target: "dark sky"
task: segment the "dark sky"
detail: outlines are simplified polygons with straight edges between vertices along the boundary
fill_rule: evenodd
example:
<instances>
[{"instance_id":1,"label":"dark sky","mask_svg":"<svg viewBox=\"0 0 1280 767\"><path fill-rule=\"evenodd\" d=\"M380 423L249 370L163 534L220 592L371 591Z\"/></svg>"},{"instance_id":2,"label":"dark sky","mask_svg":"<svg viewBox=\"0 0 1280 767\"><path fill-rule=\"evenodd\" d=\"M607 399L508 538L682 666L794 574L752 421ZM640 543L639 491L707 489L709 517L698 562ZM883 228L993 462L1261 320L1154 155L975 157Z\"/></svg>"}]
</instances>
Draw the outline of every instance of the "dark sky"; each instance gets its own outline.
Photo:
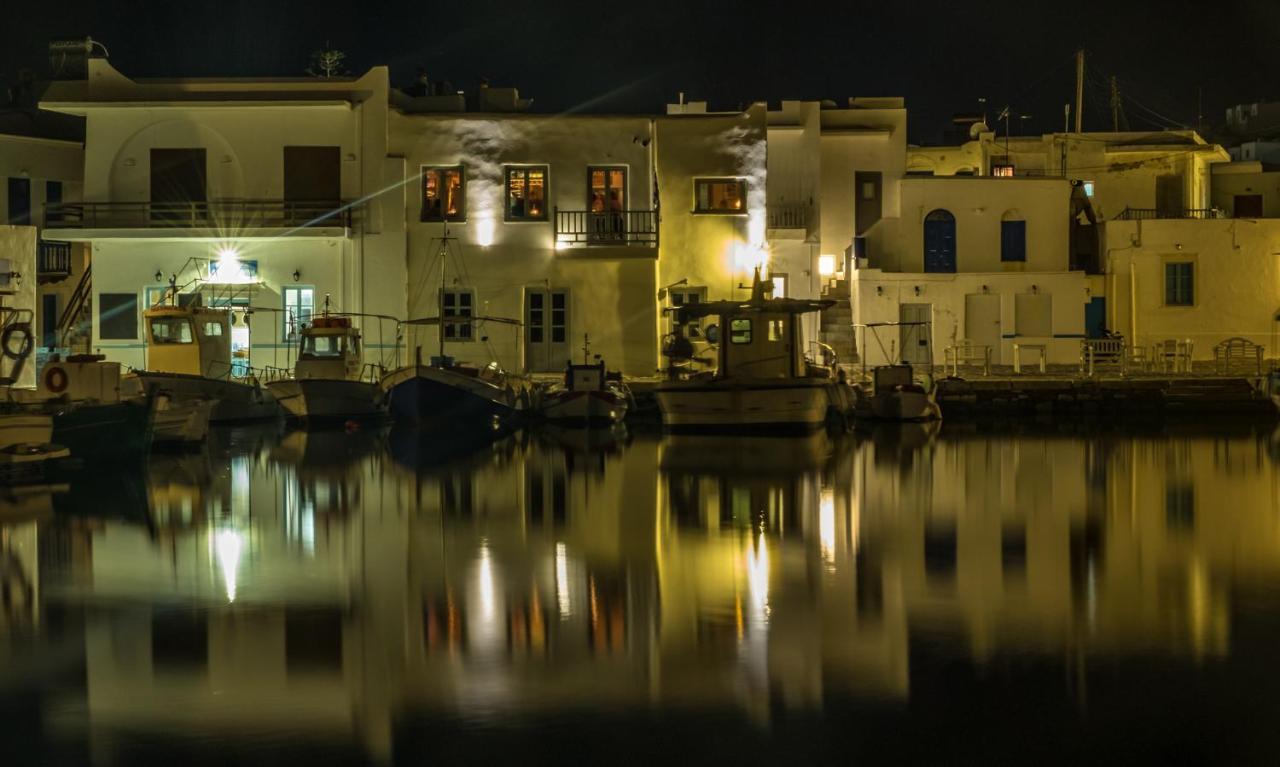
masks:
<instances>
[{"instance_id":1,"label":"dark sky","mask_svg":"<svg viewBox=\"0 0 1280 767\"><path fill-rule=\"evenodd\" d=\"M780 0L770 3L652 0L648 2L457 0L451 3L348 0L103 1L8 2L0 27L0 74L9 82L22 65L47 76L47 40L89 34L109 47L112 63L130 77L296 75L306 69L308 55L326 42L348 53L349 68L356 73L376 64L390 64L394 83L410 80L417 65L467 90L483 75L495 85L517 85L538 111L657 111L679 91L725 108L758 99L899 95L907 97L913 141L936 141L953 112L975 111L984 96L992 116L1009 103L1028 133L1062 129L1062 105L1073 97L1073 50L1086 49L1089 74L1085 103L1086 129L1110 127L1105 80L1117 75L1131 125L1139 130L1197 121L1197 89L1202 87L1205 122L1220 125L1226 105L1280 95L1280 1L1212 2L1161 0L1146 2L957 2L941 3Z\"/></svg>"}]
</instances>

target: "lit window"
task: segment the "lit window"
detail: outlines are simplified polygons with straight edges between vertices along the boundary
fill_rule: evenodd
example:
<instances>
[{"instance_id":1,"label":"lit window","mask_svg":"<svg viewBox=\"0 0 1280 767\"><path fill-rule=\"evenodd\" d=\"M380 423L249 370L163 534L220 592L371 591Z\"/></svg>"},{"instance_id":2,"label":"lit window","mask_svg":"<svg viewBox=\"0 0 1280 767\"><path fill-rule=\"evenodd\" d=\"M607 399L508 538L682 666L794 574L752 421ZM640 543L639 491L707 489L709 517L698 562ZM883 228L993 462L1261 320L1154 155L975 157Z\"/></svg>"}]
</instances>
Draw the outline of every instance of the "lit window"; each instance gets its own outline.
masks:
<instances>
[{"instance_id":1,"label":"lit window","mask_svg":"<svg viewBox=\"0 0 1280 767\"><path fill-rule=\"evenodd\" d=\"M836 270L836 260L834 255L819 255L818 267L820 276L827 277L834 275Z\"/></svg>"},{"instance_id":2,"label":"lit window","mask_svg":"<svg viewBox=\"0 0 1280 767\"><path fill-rule=\"evenodd\" d=\"M473 324L468 321L449 321L449 318L468 318L473 316L474 295L471 290L446 290L443 294L443 315L445 322L444 333L446 340L455 341L470 341L474 339Z\"/></svg>"},{"instance_id":3,"label":"lit window","mask_svg":"<svg viewBox=\"0 0 1280 767\"><path fill-rule=\"evenodd\" d=\"M542 221L547 219L547 166L507 166L506 171L506 205L505 216L507 221Z\"/></svg>"},{"instance_id":4,"label":"lit window","mask_svg":"<svg viewBox=\"0 0 1280 767\"><path fill-rule=\"evenodd\" d=\"M285 340L295 338L298 331L310 323L314 308L314 288L309 286L288 286L283 289L283 298L284 320L283 336Z\"/></svg>"},{"instance_id":5,"label":"lit window","mask_svg":"<svg viewBox=\"0 0 1280 767\"><path fill-rule=\"evenodd\" d=\"M784 328L784 321L780 319L767 320L768 341L773 342L785 341Z\"/></svg>"},{"instance_id":6,"label":"lit window","mask_svg":"<svg viewBox=\"0 0 1280 767\"><path fill-rule=\"evenodd\" d=\"M738 214L746 212L746 182L742 179L695 179L695 212L708 213Z\"/></svg>"},{"instance_id":7,"label":"lit window","mask_svg":"<svg viewBox=\"0 0 1280 767\"><path fill-rule=\"evenodd\" d=\"M734 344L750 344L752 340L752 320L745 318L731 320L730 333L730 341Z\"/></svg>"},{"instance_id":8,"label":"lit window","mask_svg":"<svg viewBox=\"0 0 1280 767\"><path fill-rule=\"evenodd\" d=\"M772 274L770 277L773 285L772 297L776 298L785 298L787 295L787 275L783 274Z\"/></svg>"},{"instance_id":9,"label":"lit window","mask_svg":"<svg viewBox=\"0 0 1280 767\"><path fill-rule=\"evenodd\" d=\"M223 327L221 323L217 321L206 321L203 325L203 335L208 337L223 336Z\"/></svg>"},{"instance_id":10,"label":"lit window","mask_svg":"<svg viewBox=\"0 0 1280 767\"><path fill-rule=\"evenodd\" d=\"M345 348L345 336L316 336L312 335L305 338L302 353L302 358L315 359L336 358L342 356Z\"/></svg>"},{"instance_id":11,"label":"lit window","mask_svg":"<svg viewBox=\"0 0 1280 767\"><path fill-rule=\"evenodd\" d=\"M1178 262L1165 264L1165 306L1194 306L1194 265L1190 262Z\"/></svg>"},{"instance_id":12,"label":"lit window","mask_svg":"<svg viewBox=\"0 0 1280 767\"><path fill-rule=\"evenodd\" d=\"M1090 198L1094 196L1094 181L1084 181L1083 184L1084 193Z\"/></svg>"},{"instance_id":13,"label":"lit window","mask_svg":"<svg viewBox=\"0 0 1280 767\"><path fill-rule=\"evenodd\" d=\"M465 205L465 180L462 166L450 167L424 168L422 172L422 198L421 221L464 221L466 216Z\"/></svg>"},{"instance_id":14,"label":"lit window","mask_svg":"<svg viewBox=\"0 0 1280 767\"><path fill-rule=\"evenodd\" d=\"M993 164L991 174L994 177L1014 177L1014 165L1010 164Z\"/></svg>"},{"instance_id":15,"label":"lit window","mask_svg":"<svg viewBox=\"0 0 1280 767\"><path fill-rule=\"evenodd\" d=\"M163 344L189 344L193 342L191 325L190 321L184 318L152 318L149 323L151 342L158 345Z\"/></svg>"}]
</instances>

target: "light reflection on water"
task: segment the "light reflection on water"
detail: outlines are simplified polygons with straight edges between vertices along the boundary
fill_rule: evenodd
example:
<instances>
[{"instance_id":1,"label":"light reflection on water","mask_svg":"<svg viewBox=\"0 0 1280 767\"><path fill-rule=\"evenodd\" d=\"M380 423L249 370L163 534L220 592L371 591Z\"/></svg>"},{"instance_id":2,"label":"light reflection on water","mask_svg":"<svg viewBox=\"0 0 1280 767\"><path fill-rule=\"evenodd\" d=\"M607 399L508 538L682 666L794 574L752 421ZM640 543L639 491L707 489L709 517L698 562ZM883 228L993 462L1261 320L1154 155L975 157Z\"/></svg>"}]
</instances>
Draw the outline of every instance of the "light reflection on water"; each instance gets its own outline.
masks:
<instances>
[{"instance_id":1,"label":"light reflection on water","mask_svg":"<svg viewBox=\"0 0 1280 767\"><path fill-rule=\"evenodd\" d=\"M86 477L60 487L5 489L0 496L0 570L4 591L0 631L0 700L16 700L46 747L98 761L191 741L292 749L336 742L361 758L398 761L446 742L460 755L520 754L546 731L592 730L599 756L689 751L698 721L728 733L744 761L766 760L801 743L813 759L836 748L852 709L881 723L878 735L842 744L837 752L929 756L957 743L912 736L963 718L963 754L990 756L980 732L1041 714L1088 742L1140 742L1152 711L1126 702L1126 687L1189 698L1217 732L1231 731L1248 744L1265 737L1248 725L1245 708L1280 704L1280 679L1269 660L1280 630L1280 441L1246 428L1214 435L1016 436L912 426L848 436L789 439L540 434L450 451L397 435L247 431L220 435L206 454L156 457L139 476ZM1237 674L1248 680L1238 720L1227 702L1204 699ZM964 710L987 698L1013 718L996 725ZM1052 734L1036 746L1061 759Z\"/></svg>"}]
</instances>

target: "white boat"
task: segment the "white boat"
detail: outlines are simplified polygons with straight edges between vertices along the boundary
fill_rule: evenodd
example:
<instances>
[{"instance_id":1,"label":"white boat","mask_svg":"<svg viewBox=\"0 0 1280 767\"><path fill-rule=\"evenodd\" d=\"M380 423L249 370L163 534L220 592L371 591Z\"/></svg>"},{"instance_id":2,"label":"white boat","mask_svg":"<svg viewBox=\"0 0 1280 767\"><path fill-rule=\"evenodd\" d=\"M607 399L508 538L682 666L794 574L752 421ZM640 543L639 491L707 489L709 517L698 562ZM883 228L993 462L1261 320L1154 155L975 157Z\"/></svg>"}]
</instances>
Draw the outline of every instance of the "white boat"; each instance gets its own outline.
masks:
<instances>
[{"instance_id":1,"label":"white boat","mask_svg":"<svg viewBox=\"0 0 1280 767\"><path fill-rule=\"evenodd\" d=\"M833 411L843 413L851 396L847 385L840 380L834 366L805 358L801 342L800 315L821 310L834 302L771 298L772 281L762 281L757 269L749 301L725 301L689 304L676 308L675 334L664 346L664 354L669 357L668 378L655 388L664 426L669 430L809 431L823 426ZM681 330L691 321L708 317L718 318L719 324L708 327L707 338L715 345L715 370L686 374L686 363L693 353L692 346Z\"/></svg>"},{"instance_id":2,"label":"white boat","mask_svg":"<svg viewBox=\"0 0 1280 767\"><path fill-rule=\"evenodd\" d=\"M366 419L379 417L385 413L385 399L382 389L376 381L362 380L363 366L360 333L352 326L349 316L332 316L327 313L302 330L293 377L268 382L267 387L274 398L290 417L305 421Z\"/></svg>"},{"instance_id":3,"label":"white boat","mask_svg":"<svg viewBox=\"0 0 1280 767\"><path fill-rule=\"evenodd\" d=\"M873 383L867 398L871 417L883 420L906 421L926 421L941 418L941 412L932 392L923 385L915 381L912 366L904 364L880 366L873 369Z\"/></svg>"},{"instance_id":4,"label":"white boat","mask_svg":"<svg viewBox=\"0 0 1280 767\"><path fill-rule=\"evenodd\" d=\"M236 377L232 366L229 315L227 310L201 306L197 295L190 305L179 306L160 304L143 312L148 369L131 372L122 381L122 395L139 396L162 390L176 401L209 400L214 402L209 420L214 423L243 422L272 419L280 415L279 407L271 395L254 376Z\"/></svg>"},{"instance_id":5,"label":"white boat","mask_svg":"<svg viewBox=\"0 0 1280 767\"><path fill-rule=\"evenodd\" d=\"M209 434L210 418L215 402L209 399L194 399L176 400L166 392L160 391L152 398L152 445L158 448L179 448L200 445L204 443Z\"/></svg>"},{"instance_id":6,"label":"white boat","mask_svg":"<svg viewBox=\"0 0 1280 767\"><path fill-rule=\"evenodd\" d=\"M584 337L584 364L569 364L566 368L564 384L545 392L541 397L540 408L544 418L569 425L592 426L607 426L621 422L625 417L629 408L630 395L619 375L610 375L598 357L594 364L589 363L589 340Z\"/></svg>"}]
</instances>

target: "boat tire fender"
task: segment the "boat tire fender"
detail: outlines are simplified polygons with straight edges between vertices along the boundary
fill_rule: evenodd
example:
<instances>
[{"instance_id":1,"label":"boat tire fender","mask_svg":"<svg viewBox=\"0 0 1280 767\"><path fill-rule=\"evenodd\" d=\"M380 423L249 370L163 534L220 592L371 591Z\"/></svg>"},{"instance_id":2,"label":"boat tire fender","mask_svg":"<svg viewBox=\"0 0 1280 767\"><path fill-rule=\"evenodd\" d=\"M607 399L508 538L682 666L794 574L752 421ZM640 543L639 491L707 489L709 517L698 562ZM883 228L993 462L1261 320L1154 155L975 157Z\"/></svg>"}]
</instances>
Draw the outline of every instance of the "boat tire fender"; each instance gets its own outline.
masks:
<instances>
[{"instance_id":1,"label":"boat tire fender","mask_svg":"<svg viewBox=\"0 0 1280 767\"><path fill-rule=\"evenodd\" d=\"M0 350L6 358L13 360L25 359L32 351L34 340L29 327L23 324L16 324L7 326L0 336ZM12 342L16 334L21 334L21 340L17 349L13 349Z\"/></svg>"},{"instance_id":2,"label":"boat tire fender","mask_svg":"<svg viewBox=\"0 0 1280 767\"><path fill-rule=\"evenodd\" d=\"M44 372L43 381L46 389L55 394L64 392L67 388L69 380L67 373L61 366L51 366ZM7 345L5 345L6 353L7 355Z\"/></svg>"}]
</instances>

